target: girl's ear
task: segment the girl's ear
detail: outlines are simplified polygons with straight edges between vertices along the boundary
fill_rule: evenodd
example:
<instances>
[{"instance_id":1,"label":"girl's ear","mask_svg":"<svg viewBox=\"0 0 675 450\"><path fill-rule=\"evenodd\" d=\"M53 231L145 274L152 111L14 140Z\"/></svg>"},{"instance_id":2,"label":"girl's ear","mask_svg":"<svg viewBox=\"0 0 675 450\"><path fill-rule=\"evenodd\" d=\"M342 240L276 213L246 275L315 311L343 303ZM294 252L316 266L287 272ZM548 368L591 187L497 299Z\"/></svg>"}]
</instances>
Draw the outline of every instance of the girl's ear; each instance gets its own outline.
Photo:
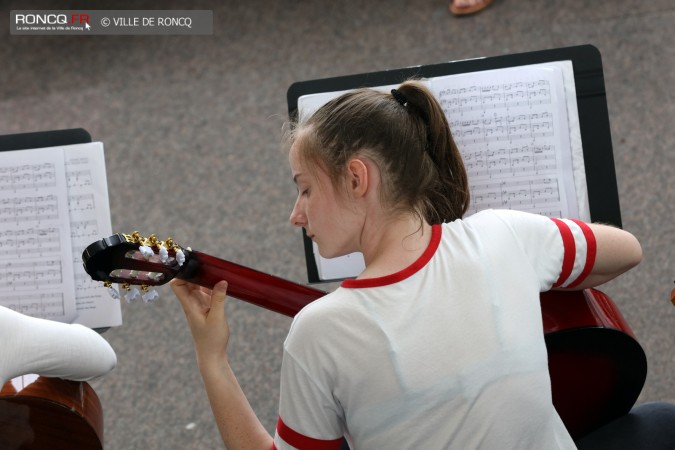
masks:
<instances>
[{"instance_id":1,"label":"girl's ear","mask_svg":"<svg viewBox=\"0 0 675 450\"><path fill-rule=\"evenodd\" d=\"M348 180L347 181L349 190L354 198L359 198L364 196L368 189L370 181L370 168L362 158L353 158L348 162L347 171Z\"/></svg>"}]
</instances>

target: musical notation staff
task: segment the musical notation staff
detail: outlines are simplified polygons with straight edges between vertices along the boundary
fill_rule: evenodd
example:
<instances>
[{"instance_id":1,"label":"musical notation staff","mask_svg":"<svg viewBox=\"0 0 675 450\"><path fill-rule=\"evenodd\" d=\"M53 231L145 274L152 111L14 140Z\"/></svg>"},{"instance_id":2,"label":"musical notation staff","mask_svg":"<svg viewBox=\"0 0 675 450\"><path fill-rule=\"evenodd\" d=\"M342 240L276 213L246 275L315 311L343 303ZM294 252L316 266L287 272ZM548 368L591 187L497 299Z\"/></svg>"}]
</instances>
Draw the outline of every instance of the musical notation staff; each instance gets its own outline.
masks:
<instances>
[{"instance_id":1,"label":"musical notation staff","mask_svg":"<svg viewBox=\"0 0 675 450\"><path fill-rule=\"evenodd\" d=\"M513 176L526 175L554 174L557 167L555 151L552 145L526 145L518 145L493 149L478 149L471 151L464 151L463 155L465 166L471 178L482 177L502 177L509 174Z\"/></svg>"},{"instance_id":2,"label":"musical notation staff","mask_svg":"<svg viewBox=\"0 0 675 450\"><path fill-rule=\"evenodd\" d=\"M95 209L95 199L94 194L90 193L84 194L72 195L68 197L69 210L70 212L91 210Z\"/></svg>"},{"instance_id":3,"label":"musical notation staff","mask_svg":"<svg viewBox=\"0 0 675 450\"><path fill-rule=\"evenodd\" d=\"M44 259L46 260L30 261L26 262L20 261L9 261L5 263L5 270L0 272L0 291L12 291L24 289L37 290L63 281L62 274L62 264L60 260L56 259Z\"/></svg>"},{"instance_id":4,"label":"musical notation staff","mask_svg":"<svg viewBox=\"0 0 675 450\"><path fill-rule=\"evenodd\" d=\"M89 238L99 235L97 221L93 219L88 220L80 220L71 222L71 236L74 238Z\"/></svg>"},{"instance_id":5,"label":"musical notation staff","mask_svg":"<svg viewBox=\"0 0 675 450\"><path fill-rule=\"evenodd\" d=\"M25 229L14 229L0 230L0 249L5 257L11 257L17 259L28 257L56 254L60 252L59 230L55 227L35 228L31 228Z\"/></svg>"},{"instance_id":6,"label":"musical notation staff","mask_svg":"<svg viewBox=\"0 0 675 450\"><path fill-rule=\"evenodd\" d=\"M508 108L512 107L551 104L551 88L549 80L541 79L534 81L519 81L510 83L479 85L444 89L438 91L439 102L448 115L470 111Z\"/></svg>"},{"instance_id":7,"label":"musical notation staff","mask_svg":"<svg viewBox=\"0 0 675 450\"><path fill-rule=\"evenodd\" d=\"M19 190L31 188L37 189L55 187L56 183L55 165L51 163L45 163L41 164L24 164L12 166L0 167L0 191L11 191L15 192Z\"/></svg>"},{"instance_id":8,"label":"musical notation staff","mask_svg":"<svg viewBox=\"0 0 675 450\"><path fill-rule=\"evenodd\" d=\"M92 186L92 175L90 169L78 169L76 170L69 170L67 173L67 184L68 188L88 186Z\"/></svg>"},{"instance_id":9,"label":"musical notation staff","mask_svg":"<svg viewBox=\"0 0 675 450\"><path fill-rule=\"evenodd\" d=\"M58 197L54 195L42 195L38 196L29 196L0 199L0 222L12 222L41 221L58 219L58 214L59 208Z\"/></svg>"},{"instance_id":10,"label":"musical notation staff","mask_svg":"<svg viewBox=\"0 0 675 450\"><path fill-rule=\"evenodd\" d=\"M534 179L520 179L507 181L470 184L472 203L471 207L474 212L489 208L502 208L509 207L524 210L540 210L544 211L557 208L560 201L560 189L557 178L536 178Z\"/></svg>"},{"instance_id":11,"label":"musical notation staff","mask_svg":"<svg viewBox=\"0 0 675 450\"><path fill-rule=\"evenodd\" d=\"M554 125L551 113L546 112L526 114L500 115L495 113L491 116L471 119L459 119L448 121L458 144L469 144L486 143L502 141L511 141L526 139L535 140L539 138L554 136Z\"/></svg>"},{"instance_id":12,"label":"musical notation staff","mask_svg":"<svg viewBox=\"0 0 675 450\"><path fill-rule=\"evenodd\" d=\"M18 312L35 317L48 318L57 318L61 317L65 314L64 303L64 298L62 293L42 293L38 294L32 293L27 293L23 294L14 294L11 299L5 306Z\"/></svg>"}]
</instances>

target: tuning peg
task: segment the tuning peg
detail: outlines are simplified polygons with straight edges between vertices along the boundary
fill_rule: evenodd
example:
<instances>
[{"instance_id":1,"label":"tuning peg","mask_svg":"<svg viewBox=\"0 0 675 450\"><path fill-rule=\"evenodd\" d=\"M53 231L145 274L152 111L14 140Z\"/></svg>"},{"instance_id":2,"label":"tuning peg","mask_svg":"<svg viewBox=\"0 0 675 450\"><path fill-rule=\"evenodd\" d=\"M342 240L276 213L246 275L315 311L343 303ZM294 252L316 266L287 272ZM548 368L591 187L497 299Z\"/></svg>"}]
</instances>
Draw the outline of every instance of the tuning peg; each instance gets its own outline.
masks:
<instances>
[{"instance_id":1,"label":"tuning peg","mask_svg":"<svg viewBox=\"0 0 675 450\"><path fill-rule=\"evenodd\" d=\"M107 290L112 299L118 300L120 297L119 292L113 287L111 282L107 281L105 282L104 283L104 287L108 289Z\"/></svg>"},{"instance_id":2,"label":"tuning peg","mask_svg":"<svg viewBox=\"0 0 675 450\"><path fill-rule=\"evenodd\" d=\"M182 266L185 261L185 255L181 248L176 251L176 260L179 266Z\"/></svg>"},{"instance_id":3,"label":"tuning peg","mask_svg":"<svg viewBox=\"0 0 675 450\"><path fill-rule=\"evenodd\" d=\"M141 296L144 302L147 303L151 303L155 301L159 298L159 295L155 289L148 289L146 285L141 288L145 287L145 293Z\"/></svg>"},{"instance_id":4,"label":"tuning peg","mask_svg":"<svg viewBox=\"0 0 675 450\"><path fill-rule=\"evenodd\" d=\"M129 303L134 303L138 298L141 294L138 288L135 287L131 289L124 295L125 300Z\"/></svg>"},{"instance_id":5,"label":"tuning peg","mask_svg":"<svg viewBox=\"0 0 675 450\"><path fill-rule=\"evenodd\" d=\"M131 239L134 241L132 242L140 243L139 244L143 242L144 238L142 237L138 231L134 231L131 236Z\"/></svg>"},{"instance_id":6,"label":"tuning peg","mask_svg":"<svg viewBox=\"0 0 675 450\"><path fill-rule=\"evenodd\" d=\"M160 260L162 263L166 263L169 257L167 248L163 245L160 245L159 248L159 252L158 252Z\"/></svg>"},{"instance_id":7,"label":"tuning peg","mask_svg":"<svg viewBox=\"0 0 675 450\"><path fill-rule=\"evenodd\" d=\"M155 246L159 244L159 242L155 234L151 234L148 238L147 241L149 246Z\"/></svg>"},{"instance_id":8,"label":"tuning peg","mask_svg":"<svg viewBox=\"0 0 675 450\"><path fill-rule=\"evenodd\" d=\"M143 257L147 260L154 255L152 248L146 245L142 245L139 247L139 251Z\"/></svg>"}]
</instances>

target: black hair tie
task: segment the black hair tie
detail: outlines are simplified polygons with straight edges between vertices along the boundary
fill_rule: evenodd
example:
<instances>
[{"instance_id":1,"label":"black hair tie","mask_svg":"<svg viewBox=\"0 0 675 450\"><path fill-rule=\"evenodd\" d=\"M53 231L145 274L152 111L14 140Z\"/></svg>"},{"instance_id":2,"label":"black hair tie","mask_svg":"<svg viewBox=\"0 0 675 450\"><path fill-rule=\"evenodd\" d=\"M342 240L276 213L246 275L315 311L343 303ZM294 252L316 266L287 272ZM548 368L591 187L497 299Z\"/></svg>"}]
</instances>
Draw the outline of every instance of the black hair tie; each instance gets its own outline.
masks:
<instances>
[{"instance_id":1,"label":"black hair tie","mask_svg":"<svg viewBox=\"0 0 675 450\"><path fill-rule=\"evenodd\" d=\"M392 95L400 105L404 107L406 106L408 101L405 95L404 95L399 91L396 89L392 89L391 92Z\"/></svg>"}]
</instances>

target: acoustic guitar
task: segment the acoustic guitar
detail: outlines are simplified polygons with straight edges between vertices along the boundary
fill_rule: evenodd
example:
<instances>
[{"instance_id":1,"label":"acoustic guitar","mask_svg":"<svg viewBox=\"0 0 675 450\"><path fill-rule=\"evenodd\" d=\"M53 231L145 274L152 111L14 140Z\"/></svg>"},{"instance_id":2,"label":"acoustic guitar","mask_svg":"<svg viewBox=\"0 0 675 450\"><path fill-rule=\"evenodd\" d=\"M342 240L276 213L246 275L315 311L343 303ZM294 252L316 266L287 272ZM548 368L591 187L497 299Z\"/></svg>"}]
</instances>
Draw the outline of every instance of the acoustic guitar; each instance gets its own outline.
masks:
<instances>
[{"instance_id":1,"label":"acoustic guitar","mask_svg":"<svg viewBox=\"0 0 675 450\"><path fill-rule=\"evenodd\" d=\"M103 446L103 415L100 400L90 385L85 382L68 381L63 379L42 377L35 375L23 375L5 383L0 391L0 449L5 450L101 450Z\"/></svg>"},{"instance_id":2,"label":"acoustic guitar","mask_svg":"<svg viewBox=\"0 0 675 450\"><path fill-rule=\"evenodd\" d=\"M618 308L608 296L594 288L581 291L551 291L541 294L541 304L553 394L553 403L573 438L577 439L596 428L628 412L634 404L644 384L647 367L645 354ZM83 253L84 270L95 280L104 281L110 288L112 283L121 284L124 291L131 294L133 286L141 286L141 291L146 292L153 286L161 285L176 277L211 289L219 280L228 280L228 295L275 312L292 317L309 303L323 296L326 292L289 281L188 248L182 248L172 240L160 241L153 234L146 239L136 232L132 234L117 234L90 244Z\"/></svg>"}]
</instances>

